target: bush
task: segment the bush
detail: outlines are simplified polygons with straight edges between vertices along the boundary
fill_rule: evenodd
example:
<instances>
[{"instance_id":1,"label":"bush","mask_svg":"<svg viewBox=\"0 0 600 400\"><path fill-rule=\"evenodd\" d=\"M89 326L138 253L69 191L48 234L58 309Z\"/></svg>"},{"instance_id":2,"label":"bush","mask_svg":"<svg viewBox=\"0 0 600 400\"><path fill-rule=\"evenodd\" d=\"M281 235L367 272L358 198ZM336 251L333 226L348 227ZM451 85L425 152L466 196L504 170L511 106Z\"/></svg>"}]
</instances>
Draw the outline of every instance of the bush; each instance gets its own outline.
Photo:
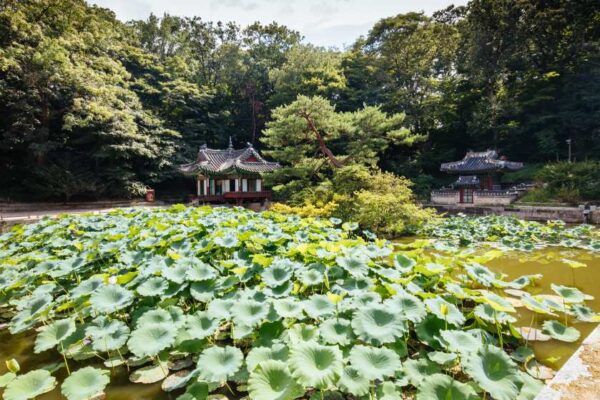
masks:
<instances>
[{"instance_id":1,"label":"bush","mask_svg":"<svg viewBox=\"0 0 600 400\"><path fill-rule=\"evenodd\" d=\"M417 203L411 188L412 183L408 179L360 165L349 165L336 170L330 180L325 180L315 187L303 191L304 195L303 204L295 206L275 203L272 209L282 213L291 213L303 216L320 217L335 217L347 221L358 222L361 227L386 236L395 236L415 230L425 222L437 218L434 210L424 209Z\"/></svg>"},{"instance_id":2,"label":"bush","mask_svg":"<svg viewBox=\"0 0 600 400\"><path fill-rule=\"evenodd\" d=\"M537 173L536 178L544 184L544 188L551 197L564 202L576 202L584 200L600 200L600 162L594 161L584 161L571 163L565 162L559 162L546 165Z\"/></svg>"}]
</instances>

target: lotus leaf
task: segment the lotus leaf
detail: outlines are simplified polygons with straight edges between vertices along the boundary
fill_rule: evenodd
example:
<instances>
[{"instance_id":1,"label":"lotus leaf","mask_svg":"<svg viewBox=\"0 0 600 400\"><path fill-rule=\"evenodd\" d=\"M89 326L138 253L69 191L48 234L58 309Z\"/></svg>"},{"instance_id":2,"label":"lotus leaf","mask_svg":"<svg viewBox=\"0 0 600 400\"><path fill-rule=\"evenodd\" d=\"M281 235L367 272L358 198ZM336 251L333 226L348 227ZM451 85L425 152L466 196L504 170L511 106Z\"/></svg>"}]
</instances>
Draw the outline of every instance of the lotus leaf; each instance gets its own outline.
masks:
<instances>
[{"instance_id":1,"label":"lotus leaf","mask_svg":"<svg viewBox=\"0 0 600 400\"><path fill-rule=\"evenodd\" d=\"M247 367L249 371L253 370L261 363L265 361L271 360L282 361L287 361L289 353L288 349L285 345L281 344L275 344L271 347L254 347L248 354L246 360Z\"/></svg>"},{"instance_id":2,"label":"lotus leaf","mask_svg":"<svg viewBox=\"0 0 600 400\"><path fill-rule=\"evenodd\" d=\"M324 388L334 384L342 373L343 369L343 359L342 354L337 346L326 346L318 344L315 342L302 342L295 345L291 350L290 357L288 363L293 377L303 386L308 387Z\"/></svg>"},{"instance_id":3,"label":"lotus leaf","mask_svg":"<svg viewBox=\"0 0 600 400\"><path fill-rule=\"evenodd\" d=\"M404 362L403 367L403 371L407 378L410 383L415 387L419 387L421 383L426 377L436 373L440 372L440 368L437 364L432 362L425 358L419 359L411 359Z\"/></svg>"},{"instance_id":4,"label":"lotus leaf","mask_svg":"<svg viewBox=\"0 0 600 400\"><path fill-rule=\"evenodd\" d=\"M150 384L158 382L164 379L168 376L169 372L168 368L164 365L159 362L159 363L143 367L138 369L134 371L130 374L129 379L132 383Z\"/></svg>"},{"instance_id":5,"label":"lotus leaf","mask_svg":"<svg viewBox=\"0 0 600 400\"><path fill-rule=\"evenodd\" d=\"M425 378L419 386L416 399L419 400L477 400L479 397L472 387L466 384L460 382L445 374L434 374Z\"/></svg>"},{"instance_id":6,"label":"lotus leaf","mask_svg":"<svg viewBox=\"0 0 600 400\"><path fill-rule=\"evenodd\" d=\"M32 399L40 395L53 390L56 385L56 379L50 375L50 372L42 369L37 369L17 377L6 385L3 396L4 400L25 400Z\"/></svg>"},{"instance_id":7,"label":"lotus leaf","mask_svg":"<svg viewBox=\"0 0 600 400\"><path fill-rule=\"evenodd\" d=\"M292 276L293 272L288 268L284 266L274 265L272 265L264 270L261 275L263 282L270 287L274 287L282 285L288 281Z\"/></svg>"},{"instance_id":8,"label":"lotus leaf","mask_svg":"<svg viewBox=\"0 0 600 400\"><path fill-rule=\"evenodd\" d=\"M138 357L155 356L161 351L171 346L175 341L177 331L176 330L172 323L159 323L157 324L149 324L140 326L133 331L127 343L127 345L131 352Z\"/></svg>"},{"instance_id":9,"label":"lotus leaf","mask_svg":"<svg viewBox=\"0 0 600 400\"><path fill-rule=\"evenodd\" d=\"M518 394L521 381L515 364L502 349L491 345L485 345L475 353L471 353L468 357L463 360L463 366L465 370L477 383L482 388L491 394L494 399L503 400L511 400L516 398Z\"/></svg>"},{"instance_id":10,"label":"lotus leaf","mask_svg":"<svg viewBox=\"0 0 600 400\"><path fill-rule=\"evenodd\" d=\"M364 307L356 312L352 320L352 327L355 333L362 341L375 345L379 345L393 342L398 338L402 337L407 331L407 326L404 320L397 317L395 313L391 311L382 304L375 304Z\"/></svg>"},{"instance_id":11,"label":"lotus leaf","mask_svg":"<svg viewBox=\"0 0 600 400\"><path fill-rule=\"evenodd\" d=\"M440 332L440 335L446 348L450 351L464 355L477 351L483 345L481 339L477 337L470 331L446 330Z\"/></svg>"},{"instance_id":12,"label":"lotus leaf","mask_svg":"<svg viewBox=\"0 0 600 400\"><path fill-rule=\"evenodd\" d=\"M318 319L332 315L335 310L335 306L329 298L325 295L314 295L304 302L304 309L308 316L314 319Z\"/></svg>"},{"instance_id":13,"label":"lotus leaf","mask_svg":"<svg viewBox=\"0 0 600 400\"><path fill-rule=\"evenodd\" d=\"M350 344L354 338L350 321L342 318L331 318L320 324L320 334L323 341L328 344L336 344L341 346L345 346Z\"/></svg>"},{"instance_id":14,"label":"lotus leaf","mask_svg":"<svg viewBox=\"0 0 600 400\"><path fill-rule=\"evenodd\" d=\"M231 313L234 320L237 324L245 325L249 327L253 327L259 325L266 317L270 309L263 303L249 299L240 301L233 307Z\"/></svg>"},{"instance_id":15,"label":"lotus leaf","mask_svg":"<svg viewBox=\"0 0 600 400\"><path fill-rule=\"evenodd\" d=\"M424 304L415 296L405 292L401 292L386 300L384 305L391 311L407 320L417 323L422 321L425 317L427 313Z\"/></svg>"},{"instance_id":16,"label":"lotus leaf","mask_svg":"<svg viewBox=\"0 0 600 400\"><path fill-rule=\"evenodd\" d=\"M142 296L148 297L152 297L161 296L166 291L168 287L168 283L165 279L158 277L151 277L147 279L136 288L136 291Z\"/></svg>"},{"instance_id":17,"label":"lotus leaf","mask_svg":"<svg viewBox=\"0 0 600 400\"><path fill-rule=\"evenodd\" d=\"M90 302L93 310L101 314L109 314L127 307L133 302L133 295L129 290L117 285L112 284L110 285L106 285L99 288L91 295Z\"/></svg>"},{"instance_id":18,"label":"lotus leaf","mask_svg":"<svg viewBox=\"0 0 600 400\"><path fill-rule=\"evenodd\" d=\"M543 327L542 332L557 340L568 342L573 342L580 338L580 332L576 329L572 327L568 327L564 325L560 322L556 320L548 320L543 323Z\"/></svg>"},{"instance_id":19,"label":"lotus leaf","mask_svg":"<svg viewBox=\"0 0 600 400\"><path fill-rule=\"evenodd\" d=\"M285 363L274 360L268 360L263 362L255 369L250 374L248 381L248 392L252 400L292 400L303 395L305 391L303 387L297 383L291 375Z\"/></svg>"},{"instance_id":20,"label":"lotus leaf","mask_svg":"<svg viewBox=\"0 0 600 400\"><path fill-rule=\"evenodd\" d=\"M343 390L355 396L362 396L368 393L370 388L370 380L365 377L356 369L352 367L345 367L341 376L338 382L338 386Z\"/></svg>"},{"instance_id":21,"label":"lotus leaf","mask_svg":"<svg viewBox=\"0 0 600 400\"><path fill-rule=\"evenodd\" d=\"M66 340L69 336L75 332L76 328L74 319L65 319L61 320L56 320L42 330L38 335L35 342L34 352L39 353L54 347L60 343Z\"/></svg>"},{"instance_id":22,"label":"lotus leaf","mask_svg":"<svg viewBox=\"0 0 600 400\"><path fill-rule=\"evenodd\" d=\"M360 371L363 376L369 380L382 379L385 377L393 376L397 370L401 367L400 358L394 351L386 348L379 348L359 345L355 345L350 352L349 359L353 367Z\"/></svg>"},{"instance_id":23,"label":"lotus leaf","mask_svg":"<svg viewBox=\"0 0 600 400\"><path fill-rule=\"evenodd\" d=\"M431 312L440 319L444 320L451 324L458 326L463 325L465 321L465 317L455 305L449 302L438 296L438 297L427 299L424 301L426 305L430 312Z\"/></svg>"},{"instance_id":24,"label":"lotus leaf","mask_svg":"<svg viewBox=\"0 0 600 400\"><path fill-rule=\"evenodd\" d=\"M186 328L191 338L196 339L203 339L214 334L219 327L220 323L219 319L211 317L209 313L204 311L201 311L194 314L187 316L186 323Z\"/></svg>"},{"instance_id":25,"label":"lotus leaf","mask_svg":"<svg viewBox=\"0 0 600 400\"><path fill-rule=\"evenodd\" d=\"M238 348L230 346L221 347L217 346L213 346L203 351L198 360L199 378L208 382L221 383L226 381L238 371L242 365L244 357L242 353Z\"/></svg>"},{"instance_id":26,"label":"lotus leaf","mask_svg":"<svg viewBox=\"0 0 600 400\"><path fill-rule=\"evenodd\" d=\"M85 367L76 371L66 378L61 387L61 393L69 400L85 400L94 398L102 394L105 388L108 384L110 380L108 371L103 370L91 367Z\"/></svg>"},{"instance_id":27,"label":"lotus leaf","mask_svg":"<svg viewBox=\"0 0 600 400\"><path fill-rule=\"evenodd\" d=\"M369 267L366 261L363 257L355 256L338 256L336 259L336 264L346 271L351 275L355 277L362 277L366 275Z\"/></svg>"},{"instance_id":28,"label":"lotus leaf","mask_svg":"<svg viewBox=\"0 0 600 400\"><path fill-rule=\"evenodd\" d=\"M98 317L86 328L85 332L92 340L92 348L97 351L106 351L117 350L125 345L129 337L130 329L124 322L117 320L109 320L104 317Z\"/></svg>"},{"instance_id":29,"label":"lotus leaf","mask_svg":"<svg viewBox=\"0 0 600 400\"><path fill-rule=\"evenodd\" d=\"M273 303L275 310L280 316L284 318L301 319L303 316L303 303L297 300L292 297L274 300Z\"/></svg>"}]
</instances>

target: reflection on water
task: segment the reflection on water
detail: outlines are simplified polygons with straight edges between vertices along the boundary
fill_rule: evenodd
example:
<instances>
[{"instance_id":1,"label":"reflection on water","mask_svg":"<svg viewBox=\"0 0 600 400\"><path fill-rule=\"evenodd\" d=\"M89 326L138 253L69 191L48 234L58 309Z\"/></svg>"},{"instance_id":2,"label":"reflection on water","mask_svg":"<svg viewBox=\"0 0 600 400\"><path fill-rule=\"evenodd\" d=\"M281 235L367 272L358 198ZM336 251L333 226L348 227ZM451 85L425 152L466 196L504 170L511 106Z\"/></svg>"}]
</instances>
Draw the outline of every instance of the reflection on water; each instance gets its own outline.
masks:
<instances>
[{"instance_id":1,"label":"reflection on water","mask_svg":"<svg viewBox=\"0 0 600 400\"><path fill-rule=\"evenodd\" d=\"M544 293L553 294L550 288L551 283L576 287L585 293L594 296L594 300L586 302L595 311L600 311L600 255L579 250L550 248L546 248L529 253L510 251L484 264L494 270L507 274L510 279L529 274L540 274L544 276L530 292L537 294ZM3 329L0 334L0 361L12 358L16 358L22 366L22 370L26 372L61 360L57 353L49 351L37 355L33 353L34 334L26 333L13 336ZM164 393L160 388L160 383L148 385L129 383L127 370L122 366L111 371L111 382L106 391L108 400L146 400L174 399L182 392ZM538 342L530 342L539 360L556 369L563 365L588 334L592 331L596 324L571 321L569 325L576 327L581 333L580 339L572 344L558 341ZM525 308L518 308L518 326L529 326L533 314ZM573 269L563 262L564 258L585 263L587 268ZM44 400L62 399L58 388L38 398ZM54 374L60 383L65 378L66 372L64 368ZM6 372L5 362L0 362L0 375ZM77 363L70 361L71 370L78 369ZM544 321L538 317L537 327ZM96 366L103 368L102 363Z\"/></svg>"},{"instance_id":2,"label":"reflection on water","mask_svg":"<svg viewBox=\"0 0 600 400\"><path fill-rule=\"evenodd\" d=\"M542 274L543 278L537 282L537 286L529 290L534 294L554 294L550 288L551 283L575 287L595 298L585 303L596 312L600 311L600 255L581 250L554 248L545 248L531 253L515 252L506 252L502 257L489 261L486 265L496 271L505 273L511 279L528 274ZM580 345L585 338L594 328L597 324L591 323L577 322L571 319L569 325L578 329L581 333L580 340L570 343L552 340L547 342L530 342L538 359L555 369L562 366ZM518 308L518 326L529 326L533 313L524 308ZM561 260L566 258L587 264L587 268L571 268ZM538 317L538 328L544 320Z\"/></svg>"}]
</instances>

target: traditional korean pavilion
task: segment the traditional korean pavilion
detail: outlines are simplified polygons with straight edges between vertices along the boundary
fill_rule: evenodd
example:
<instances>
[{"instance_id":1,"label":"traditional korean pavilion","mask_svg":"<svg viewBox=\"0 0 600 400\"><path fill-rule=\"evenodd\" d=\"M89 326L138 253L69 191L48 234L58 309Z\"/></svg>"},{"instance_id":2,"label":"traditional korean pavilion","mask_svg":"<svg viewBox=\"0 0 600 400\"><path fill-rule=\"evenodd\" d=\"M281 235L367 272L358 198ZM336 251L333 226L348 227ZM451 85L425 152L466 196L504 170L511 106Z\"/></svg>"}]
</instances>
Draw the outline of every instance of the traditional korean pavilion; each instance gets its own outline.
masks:
<instances>
[{"instance_id":1,"label":"traditional korean pavilion","mask_svg":"<svg viewBox=\"0 0 600 400\"><path fill-rule=\"evenodd\" d=\"M500 177L505 172L518 170L523 167L523 163L519 162L509 161L504 157L499 157L496 151L492 150L482 152L475 152L469 151L462 160L441 164L440 170L447 173L459 175L457 179L449 189L444 189L432 192L432 202L436 203L495 204L507 204L516 199L516 192L502 188Z\"/></svg>"},{"instance_id":2,"label":"traditional korean pavilion","mask_svg":"<svg viewBox=\"0 0 600 400\"><path fill-rule=\"evenodd\" d=\"M180 166L180 171L189 176L194 176L196 180L196 195L193 199L203 203L234 203L239 205L245 202L263 202L271 199L271 192L263 188L262 174L273 171L280 168L280 164L266 161L253 147L249 142L246 148L240 149L234 149L230 137L229 146L226 150L211 149L204 145L200 147L196 161Z\"/></svg>"}]
</instances>

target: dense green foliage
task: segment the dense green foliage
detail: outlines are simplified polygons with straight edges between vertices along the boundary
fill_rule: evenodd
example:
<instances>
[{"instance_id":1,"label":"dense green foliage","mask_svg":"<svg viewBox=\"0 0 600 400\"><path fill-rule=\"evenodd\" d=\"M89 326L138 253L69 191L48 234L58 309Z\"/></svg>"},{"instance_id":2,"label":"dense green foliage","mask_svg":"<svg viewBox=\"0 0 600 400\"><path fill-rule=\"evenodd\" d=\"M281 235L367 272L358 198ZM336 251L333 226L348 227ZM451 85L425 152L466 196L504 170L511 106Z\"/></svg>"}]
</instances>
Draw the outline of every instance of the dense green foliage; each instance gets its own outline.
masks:
<instances>
[{"instance_id":1,"label":"dense green foliage","mask_svg":"<svg viewBox=\"0 0 600 400\"><path fill-rule=\"evenodd\" d=\"M460 246L466 246L480 243L491 243L503 249L533 250L547 246L557 246L571 248L579 248L594 251L600 251L600 230L590 225L579 225L571 228L561 221L550 221L545 224L503 216L467 217L460 215L436 220L420 229L421 234L431 238L442 239L445 243Z\"/></svg>"},{"instance_id":2,"label":"dense green foliage","mask_svg":"<svg viewBox=\"0 0 600 400\"><path fill-rule=\"evenodd\" d=\"M599 317L583 303L590 298L575 288L553 285L557 297L525 293L537 276L524 276L511 281L478 263L486 259L467 252L450 256L427 252L416 244L409 250L397 251L391 243L374 238L364 239L356 231L356 225L323 219L306 219L269 212L255 213L241 209L175 206L168 209L119 210L106 215L66 216L16 228L0 237L0 311L9 318L10 333L37 331L34 352L60 352L67 370L75 362L94 363L94 367L78 365L61 384L61 393L70 400L88 398L103 392L113 375L129 373L131 382L148 383L162 381L161 389L180 395L179 399L205 399L208 393L228 388L258 400L271 400L340 394L353 398L393 399L414 397L429 400L455 398L533 399L541 384L527 366L536 361L516 328L516 311L504 289L511 288L529 310L569 321L593 321ZM6 400L30 398L53 389L59 382L45 369L22 371L11 361L11 371L0 377ZM578 338L578 329L552 318L544 323L543 332L556 340L569 342Z\"/></svg>"},{"instance_id":3,"label":"dense green foliage","mask_svg":"<svg viewBox=\"0 0 600 400\"><path fill-rule=\"evenodd\" d=\"M471 0L466 7L450 7L429 17L415 12L383 19L345 51L320 48L304 43L300 34L277 24L241 26L204 21L197 17L151 16L145 21L119 22L109 10L89 6L82 0L8 0L0 3L0 158L2 197L92 198L139 194L146 185L185 188L173 167L194 157L198 146L206 141L211 147L225 147L230 135L238 146L248 141L268 148L288 166L302 126L285 142L277 126L286 127L285 115L306 101L322 105L324 114L335 114L334 125L317 126L334 157L360 157L352 162L377 165L385 171L407 176L415 182L415 192L422 196L440 178L439 162L459 159L467 149L495 148L515 160L540 163L566 158L566 139L572 139L575 160L597 159L600 152L600 69L600 4L593 0ZM299 158L312 160L299 167L296 159L291 181L303 181L319 172L324 152L306 153L318 141L310 134L300 144ZM412 142L386 139L401 126L410 132L401 135Z\"/></svg>"},{"instance_id":4,"label":"dense green foliage","mask_svg":"<svg viewBox=\"0 0 600 400\"><path fill-rule=\"evenodd\" d=\"M554 199L564 202L578 202L588 200L595 200L600 198L600 162L594 161L586 161L571 163L565 162L553 163L546 165L538 171L535 178L541 183L542 187L529 194L528 194L529 199L538 196Z\"/></svg>"}]
</instances>

